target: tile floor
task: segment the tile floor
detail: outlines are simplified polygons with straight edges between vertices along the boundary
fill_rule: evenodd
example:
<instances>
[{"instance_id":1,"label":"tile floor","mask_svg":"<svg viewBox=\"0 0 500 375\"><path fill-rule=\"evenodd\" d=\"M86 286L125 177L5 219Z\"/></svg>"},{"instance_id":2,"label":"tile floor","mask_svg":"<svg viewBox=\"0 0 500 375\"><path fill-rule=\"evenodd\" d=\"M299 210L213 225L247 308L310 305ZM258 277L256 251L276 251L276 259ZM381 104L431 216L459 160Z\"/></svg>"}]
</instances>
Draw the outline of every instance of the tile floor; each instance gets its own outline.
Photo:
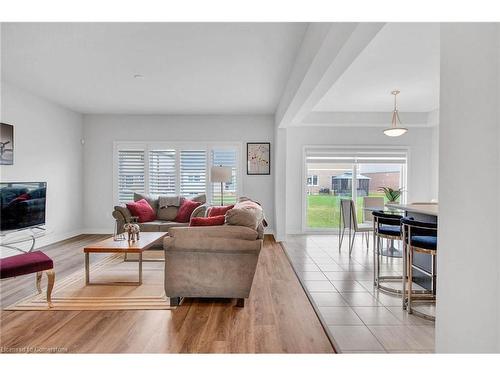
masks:
<instances>
[{"instance_id":1,"label":"tile floor","mask_svg":"<svg viewBox=\"0 0 500 375\"><path fill-rule=\"evenodd\" d=\"M289 258L304 287L310 296L317 311L325 324L339 351L345 353L434 353L434 323L402 311L400 297L378 291L373 286L373 263L372 242L368 253L359 236L357 237L351 257L349 258L347 240L343 245L342 250L339 254L337 235L296 235L288 236L283 244ZM383 257L381 271L388 275L400 275L402 263L401 259Z\"/></svg>"}]
</instances>

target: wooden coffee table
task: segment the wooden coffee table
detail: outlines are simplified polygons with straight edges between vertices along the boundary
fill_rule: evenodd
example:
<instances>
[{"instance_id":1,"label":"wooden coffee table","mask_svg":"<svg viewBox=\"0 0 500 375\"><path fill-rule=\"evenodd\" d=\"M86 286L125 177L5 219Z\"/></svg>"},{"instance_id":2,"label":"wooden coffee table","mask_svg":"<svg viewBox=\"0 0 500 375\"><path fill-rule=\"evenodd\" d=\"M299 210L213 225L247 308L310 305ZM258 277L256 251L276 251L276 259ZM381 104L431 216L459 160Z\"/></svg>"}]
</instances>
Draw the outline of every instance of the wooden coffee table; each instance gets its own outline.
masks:
<instances>
[{"instance_id":1,"label":"wooden coffee table","mask_svg":"<svg viewBox=\"0 0 500 375\"><path fill-rule=\"evenodd\" d=\"M85 256L85 275L86 285L142 285L142 252L150 248L168 234L167 232L141 232L139 240L134 242L126 240L116 241L112 237L88 246L83 249ZM121 282L95 283L90 282L90 253L123 253L121 254L134 253L139 255L138 265L139 277L138 282Z\"/></svg>"}]
</instances>

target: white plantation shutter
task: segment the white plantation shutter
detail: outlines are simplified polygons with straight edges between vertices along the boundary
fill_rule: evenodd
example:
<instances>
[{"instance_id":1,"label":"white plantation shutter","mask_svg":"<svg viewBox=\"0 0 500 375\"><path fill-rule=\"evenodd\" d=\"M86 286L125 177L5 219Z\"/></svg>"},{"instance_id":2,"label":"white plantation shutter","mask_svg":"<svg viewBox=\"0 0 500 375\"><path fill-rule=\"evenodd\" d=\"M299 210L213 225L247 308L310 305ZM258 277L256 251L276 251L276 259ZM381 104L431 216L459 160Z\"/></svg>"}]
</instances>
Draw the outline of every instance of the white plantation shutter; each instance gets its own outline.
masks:
<instances>
[{"instance_id":1,"label":"white plantation shutter","mask_svg":"<svg viewBox=\"0 0 500 375\"><path fill-rule=\"evenodd\" d=\"M114 198L116 203L125 203L133 200L134 192L155 195L181 195L188 198L200 194L206 193L214 204L220 204L220 184L209 183L210 167L220 165L232 167L232 181L224 184L224 202L229 204L235 202L240 180L240 144L224 145L212 145L203 143L188 145L163 142L116 142L114 148Z\"/></svg>"},{"instance_id":2,"label":"white plantation shutter","mask_svg":"<svg viewBox=\"0 0 500 375\"><path fill-rule=\"evenodd\" d=\"M206 192L207 158L207 154L205 150L180 150L180 196L188 197Z\"/></svg>"},{"instance_id":3,"label":"white plantation shutter","mask_svg":"<svg viewBox=\"0 0 500 375\"><path fill-rule=\"evenodd\" d=\"M134 192L144 193L145 189L145 154L143 150L118 150L118 198L121 203L132 201Z\"/></svg>"},{"instance_id":4,"label":"white plantation shutter","mask_svg":"<svg viewBox=\"0 0 500 375\"><path fill-rule=\"evenodd\" d=\"M149 153L149 194L158 195L176 195L176 151L173 149L168 149L166 150L151 150Z\"/></svg>"},{"instance_id":5,"label":"white plantation shutter","mask_svg":"<svg viewBox=\"0 0 500 375\"><path fill-rule=\"evenodd\" d=\"M224 204L228 204L235 203L236 199L237 191L237 151L234 149L212 149L212 166L223 166L232 168L232 181L228 183L223 183L224 195ZM220 204L221 200L221 196L220 183L212 183L212 204Z\"/></svg>"}]
</instances>

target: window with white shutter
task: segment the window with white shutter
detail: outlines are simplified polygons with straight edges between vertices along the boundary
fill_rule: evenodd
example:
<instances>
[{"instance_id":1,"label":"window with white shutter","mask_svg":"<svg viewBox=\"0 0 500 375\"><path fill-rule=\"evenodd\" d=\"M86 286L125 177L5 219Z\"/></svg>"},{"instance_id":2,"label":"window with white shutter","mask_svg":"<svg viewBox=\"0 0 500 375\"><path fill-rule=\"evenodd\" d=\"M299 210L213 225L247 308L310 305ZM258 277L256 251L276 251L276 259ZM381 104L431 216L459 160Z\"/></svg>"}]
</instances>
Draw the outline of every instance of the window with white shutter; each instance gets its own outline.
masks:
<instances>
[{"instance_id":1,"label":"window with white shutter","mask_svg":"<svg viewBox=\"0 0 500 375\"><path fill-rule=\"evenodd\" d=\"M173 149L167 149L163 150L153 150L149 151L149 194L158 195L176 195L176 178L177 174L176 169L176 151Z\"/></svg>"},{"instance_id":2,"label":"window with white shutter","mask_svg":"<svg viewBox=\"0 0 500 375\"><path fill-rule=\"evenodd\" d=\"M188 198L205 193L212 204L220 204L221 192L219 183L210 184L209 179L210 167L219 165L232 167L232 181L223 184L224 198L224 203L234 203L241 187L240 183L241 163L240 159L241 151L241 144L209 144L200 142L187 144L171 142L115 142L114 149L114 199L116 204L129 202L133 200L134 192L156 195L179 195Z\"/></svg>"},{"instance_id":3,"label":"window with white shutter","mask_svg":"<svg viewBox=\"0 0 500 375\"><path fill-rule=\"evenodd\" d=\"M231 204L236 202L237 194L237 165L238 155L236 149L222 148L221 149L214 148L211 152L213 166L223 166L232 168L232 181L223 184L224 204ZM212 183L212 204L220 204L221 200L221 183Z\"/></svg>"},{"instance_id":4,"label":"window with white shutter","mask_svg":"<svg viewBox=\"0 0 500 375\"><path fill-rule=\"evenodd\" d=\"M143 150L118 150L118 200L122 203L132 201L134 192L144 193L145 189L145 154Z\"/></svg>"},{"instance_id":5,"label":"window with white shutter","mask_svg":"<svg viewBox=\"0 0 500 375\"><path fill-rule=\"evenodd\" d=\"M206 192L207 159L207 154L206 150L180 150L180 195L184 197L189 197Z\"/></svg>"}]
</instances>

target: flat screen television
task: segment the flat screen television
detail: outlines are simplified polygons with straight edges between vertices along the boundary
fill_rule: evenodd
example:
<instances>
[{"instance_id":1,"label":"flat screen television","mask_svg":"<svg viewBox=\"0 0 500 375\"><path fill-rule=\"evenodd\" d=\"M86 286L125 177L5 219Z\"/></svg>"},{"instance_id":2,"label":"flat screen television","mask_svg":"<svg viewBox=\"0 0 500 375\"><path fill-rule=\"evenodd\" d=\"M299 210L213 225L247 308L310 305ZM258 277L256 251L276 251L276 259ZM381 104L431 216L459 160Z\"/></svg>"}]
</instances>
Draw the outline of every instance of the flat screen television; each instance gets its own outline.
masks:
<instances>
[{"instance_id":1,"label":"flat screen television","mask_svg":"<svg viewBox=\"0 0 500 375\"><path fill-rule=\"evenodd\" d=\"M6 182L0 184L0 203L1 207L0 214L0 231L5 231L18 230L44 225L46 216L46 192L47 186L46 182Z\"/></svg>"}]
</instances>

